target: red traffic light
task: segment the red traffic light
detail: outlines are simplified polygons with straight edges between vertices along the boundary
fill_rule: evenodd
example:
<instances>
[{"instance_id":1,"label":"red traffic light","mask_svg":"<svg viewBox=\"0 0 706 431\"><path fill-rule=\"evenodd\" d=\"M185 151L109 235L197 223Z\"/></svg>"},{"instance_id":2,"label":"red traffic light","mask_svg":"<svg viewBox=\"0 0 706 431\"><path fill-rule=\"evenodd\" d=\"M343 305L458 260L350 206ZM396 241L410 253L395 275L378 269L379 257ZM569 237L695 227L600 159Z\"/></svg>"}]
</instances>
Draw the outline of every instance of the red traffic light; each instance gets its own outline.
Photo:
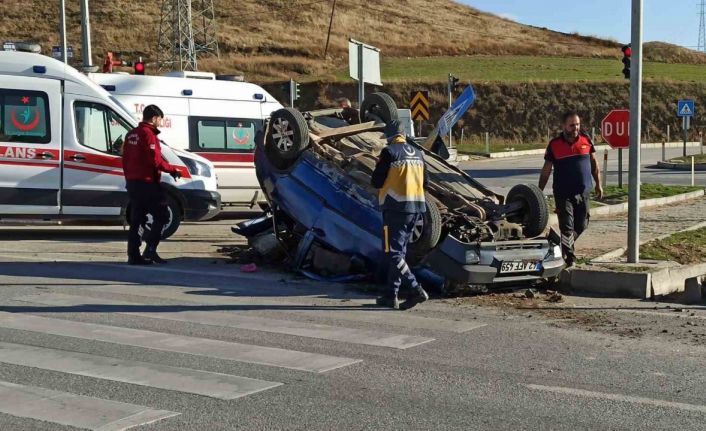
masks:
<instances>
[{"instance_id":1,"label":"red traffic light","mask_svg":"<svg viewBox=\"0 0 706 431\"><path fill-rule=\"evenodd\" d=\"M145 65L141 58L140 59L140 60L134 64L134 73L137 75L144 75L145 71Z\"/></svg>"},{"instance_id":2,"label":"red traffic light","mask_svg":"<svg viewBox=\"0 0 706 431\"><path fill-rule=\"evenodd\" d=\"M631 57L631 49L630 45L626 45L622 47L622 51L626 57Z\"/></svg>"}]
</instances>

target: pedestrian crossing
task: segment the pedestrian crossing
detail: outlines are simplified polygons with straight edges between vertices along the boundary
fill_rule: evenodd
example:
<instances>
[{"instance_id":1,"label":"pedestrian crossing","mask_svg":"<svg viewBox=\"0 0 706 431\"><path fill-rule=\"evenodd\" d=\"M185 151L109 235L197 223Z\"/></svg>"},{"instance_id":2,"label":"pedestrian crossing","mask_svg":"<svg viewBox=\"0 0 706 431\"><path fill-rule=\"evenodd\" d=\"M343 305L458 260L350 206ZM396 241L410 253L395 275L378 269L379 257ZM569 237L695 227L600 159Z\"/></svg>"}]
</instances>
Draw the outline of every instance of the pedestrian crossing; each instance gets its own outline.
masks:
<instances>
[{"instance_id":1,"label":"pedestrian crossing","mask_svg":"<svg viewBox=\"0 0 706 431\"><path fill-rule=\"evenodd\" d=\"M188 295L185 290L176 288L121 285L110 288L112 294L128 295L130 301L100 298L94 295L107 292L103 286L88 286L69 290L69 294L50 291L13 297L4 309L22 312L0 311L0 329L60 337L72 340L67 350L0 340L0 363L60 373L134 385L140 387L213 398L230 402L283 387L283 382L155 363L140 357L123 358L73 351L74 347L86 342L100 342L152 351L170 352L292 372L321 375L364 362L362 358L314 353L295 349L271 347L183 335L179 335L181 324L278 334L300 347L299 339L318 339L335 351L338 344L355 345L400 352L433 343L435 338L412 335L416 326L442 333L463 334L484 324L447 319L432 319L401 312L392 314L379 311L362 311L358 306L333 309L297 306L289 299L217 297ZM137 405L111 400L109 395L104 399L0 380L0 413L92 430L123 430L159 421L177 420L181 412L150 405ZM74 313L89 312L116 315L137 316L161 322L171 322L169 332L130 328L112 324L94 323L36 314L53 309ZM285 311L274 317L267 317L238 308L215 310L207 306L214 304L248 305L254 303L282 306ZM374 323L385 320L385 330L350 327L345 322ZM302 316L335 317L332 324L321 324L301 320ZM181 306L155 305L157 300L180 301Z\"/></svg>"}]
</instances>

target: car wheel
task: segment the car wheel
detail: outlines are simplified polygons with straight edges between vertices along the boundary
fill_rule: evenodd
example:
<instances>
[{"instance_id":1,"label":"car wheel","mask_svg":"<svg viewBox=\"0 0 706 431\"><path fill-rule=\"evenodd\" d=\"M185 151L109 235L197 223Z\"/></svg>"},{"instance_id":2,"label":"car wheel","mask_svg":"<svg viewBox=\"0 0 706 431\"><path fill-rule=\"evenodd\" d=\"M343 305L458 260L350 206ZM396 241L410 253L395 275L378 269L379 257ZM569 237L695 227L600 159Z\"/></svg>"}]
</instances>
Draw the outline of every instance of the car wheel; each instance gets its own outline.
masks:
<instances>
[{"instance_id":1,"label":"car wheel","mask_svg":"<svg viewBox=\"0 0 706 431\"><path fill-rule=\"evenodd\" d=\"M426 207L426 211L416 224L413 230L411 239L408 245L409 253L409 261L413 264L418 262L437 245L441 236L442 223L440 211L435 201L428 193L425 198Z\"/></svg>"},{"instance_id":2,"label":"car wheel","mask_svg":"<svg viewBox=\"0 0 706 431\"><path fill-rule=\"evenodd\" d=\"M300 112L292 108L284 108L276 111L272 114L266 134L265 139L265 149L268 160L279 169L286 169L294 163L300 154L309 144L309 131L306 121Z\"/></svg>"},{"instance_id":3,"label":"car wheel","mask_svg":"<svg viewBox=\"0 0 706 431\"><path fill-rule=\"evenodd\" d=\"M368 95L363 101L360 108L360 117L362 122L366 122L370 121L386 123L399 119L397 107L393 99L386 93L379 92Z\"/></svg>"},{"instance_id":4,"label":"car wheel","mask_svg":"<svg viewBox=\"0 0 706 431\"><path fill-rule=\"evenodd\" d=\"M508 221L523 225L523 232L525 236L529 238L541 235L547 227L549 220L549 210L547 202L541 190L536 185L530 184L519 184L511 188L507 196L507 203L521 202L523 209L519 216L508 217Z\"/></svg>"},{"instance_id":5,"label":"car wheel","mask_svg":"<svg viewBox=\"0 0 706 431\"><path fill-rule=\"evenodd\" d=\"M167 205L168 219L162 229L161 239L166 239L172 236L179 228L181 220L181 207L177 201L171 196L167 194ZM139 233L142 239L147 231L151 230L152 224L154 219L152 215L148 213L146 222L139 228Z\"/></svg>"}]
</instances>

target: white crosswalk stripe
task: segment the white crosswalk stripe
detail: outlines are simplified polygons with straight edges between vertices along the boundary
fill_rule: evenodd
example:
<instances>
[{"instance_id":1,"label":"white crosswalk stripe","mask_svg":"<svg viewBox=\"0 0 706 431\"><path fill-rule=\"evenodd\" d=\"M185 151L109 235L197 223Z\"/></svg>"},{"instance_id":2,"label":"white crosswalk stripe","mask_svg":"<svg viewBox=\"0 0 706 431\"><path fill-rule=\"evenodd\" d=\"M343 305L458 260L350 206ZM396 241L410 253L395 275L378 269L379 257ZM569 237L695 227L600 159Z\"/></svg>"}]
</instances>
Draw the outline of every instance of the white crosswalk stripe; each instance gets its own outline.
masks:
<instances>
[{"instance_id":1,"label":"white crosswalk stripe","mask_svg":"<svg viewBox=\"0 0 706 431\"><path fill-rule=\"evenodd\" d=\"M176 312L162 311L147 312L139 311L140 306L154 308L146 304L134 303L81 296L45 293L14 298L15 301L27 302L52 306L73 307L84 305L95 305L98 312L104 306L118 306L115 312L145 317L228 327L258 331L268 332L358 344L404 349L420 345L432 341L432 338L394 334L380 331L373 331L344 328L305 322L290 321L239 315L234 313L206 311L180 311ZM126 311L120 311L120 306L124 306Z\"/></svg>"},{"instance_id":2,"label":"white crosswalk stripe","mask_svg":"<svg viewBox=\"0 0 706 431\"><path fill-rule=\"evenodd\" d=\"M237 398L280 386L281 383L265 381L223 374L115 358L9 343L0 342L0 362L97 378L188 393L192 393L225 400Z\"/></svg>"},{"instance_id":3,"label":"white crosswalk stripe","mask_svg":"<svg viewBox=\"0 0 706 431\"><path fill-rule=\"evenodd\" d=\"M156 410L137 405L84 396L48 389L0 381L0 412L15 416L28 418L97 431L117 431L151 423L178 415L181 413L163 410Z\"/></svg>"},{"instance_id":4,"label":"white crosswalk stripe","mask_svg":"<svg viewBox=\"0 0 706 431\"><path fill-rule=\"evenodd\" d=\"M0 328L8 328L111 343L165 351L169 351L236 361L321 373L354 364L361 360L355 359L316 354L290 350L214 340L120 327L27 315L0 312Z\"/></svg>"}]
</instances>

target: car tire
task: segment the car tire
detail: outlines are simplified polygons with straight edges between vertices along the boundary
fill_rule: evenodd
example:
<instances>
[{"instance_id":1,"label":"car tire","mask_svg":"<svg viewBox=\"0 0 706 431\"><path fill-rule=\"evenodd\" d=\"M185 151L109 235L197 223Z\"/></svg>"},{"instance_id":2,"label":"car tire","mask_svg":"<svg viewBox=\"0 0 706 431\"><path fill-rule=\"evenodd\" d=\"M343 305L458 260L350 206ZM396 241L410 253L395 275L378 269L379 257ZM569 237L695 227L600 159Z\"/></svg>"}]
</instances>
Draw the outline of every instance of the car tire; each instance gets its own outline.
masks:
<instances>
[{"instance_id":1,"label":"car tire","mask_svg":"<svg viewBox=\"0 0 706 431\"><path fill-rule=\"evenodd\" d=\"M442 221L440 212L435 200L428 194L425 195L426 210L420 221L415 227L412 237L408 245L410 263L414 264L417 263L437 245L441 237L442 225Z\"/></svg>"},{"instance_id":2,"label":"car tire","mask_svg":"<svg viewBox=\"0 0 706 431\"><path fill-rule=\"evenodd\" d=\"M381 122L386 124L393 120L398 120L399 118L398 110L395 101L388 94L381 92L377 92L369 95L364 99L360 107L360 114L361 122L366 122L373 121L377 123Z\"/></svg>"},{"instance_id":3,"label":"car tire","mask_svg":"<svg viewBox=\"0 0 706 431\"><path fill-rule=\"evenodd\" d=\"M530 184L519 184L511 188L507 196L506 203L520 202L523 204L524 210L522 214L518 216L509 217L508 221L523 225L523 232L525 237L530 238L541 235L545 230L549 221L549 210L547 202L541 190L536 185Z\"/></svg>"},{"instance_id":4,"label":"car tire","mask_svg":"<svg viewBox=\"0 0 706 431\"><path fill-rule=\"evenodd\" d=\"M284 108L278 110L273 113L269 122L265 138L265 150L267 158L273 165L279 169L285 169L294 164L294 163L301 153L309 144L309 132L306 120L298 110L291 108Z\"/></svg>"},{"instance_id":5,"label":"car tire","mask_svg":"<svg viewBox=\"0 0 706 431\"><path fill-rule=\"evenodd\" d=\"M167 210L169 215L168 220L162 230L161 239L166 239L172 236L178 229L180 225L182 212L181 207L176 199L170 195L167 195ZM148 220L140 227L139 232L141 239L144 235L145 231L151 229L151 221L152 217L148 213Z\"/></svg>"}]
</instances>

